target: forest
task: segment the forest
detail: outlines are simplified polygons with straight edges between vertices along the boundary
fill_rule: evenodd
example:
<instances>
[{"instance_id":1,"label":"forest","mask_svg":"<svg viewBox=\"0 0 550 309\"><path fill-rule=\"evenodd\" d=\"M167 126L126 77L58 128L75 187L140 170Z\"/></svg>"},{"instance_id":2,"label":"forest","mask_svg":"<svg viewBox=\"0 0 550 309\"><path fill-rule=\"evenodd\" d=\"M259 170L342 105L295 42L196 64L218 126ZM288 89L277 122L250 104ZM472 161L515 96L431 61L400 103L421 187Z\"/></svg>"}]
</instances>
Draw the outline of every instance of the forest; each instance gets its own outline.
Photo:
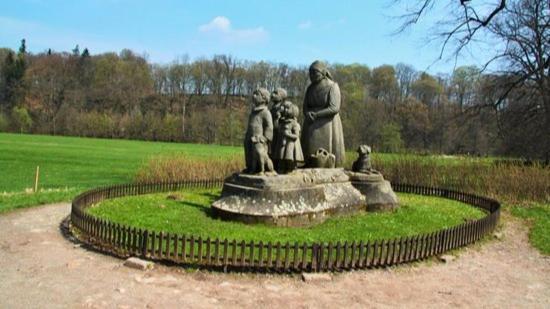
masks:
<instances>
[{"instance_id":1,"label":"forest","mask_svg":"<svg viewBox=\"0 0 550 309\"><path fill-rule=\"evenodd\" d=\"M287 90L291 101L301 106L309 81L307 65L293 66L283 63L243 60L224 54L195 59L183 56L168 64L151 63L147 57L126 49L119 52L92 54L86 47L81 51L78 45L71 52L46 51L34 54L27 51L26 41L22 40L19 50L0 48L0 132L13 132L41 134L233 145L241 145L250 103L249 96L258 86L272 90L279 86ZM533 101L540 97L527 85L509 89L505 87L511 78L509 74L491 73L476 66L458 66L451 72L433 75L403 63L373 67L363 64L347 64L331 63L330 70L342 93L342 116L347 149L354 150L359 144L370 144L377 152L403 152L510 156L532 159L548 160L546 120L543 103L535 104L539 109L532 109Z\"/></svg>"}]
</instances>

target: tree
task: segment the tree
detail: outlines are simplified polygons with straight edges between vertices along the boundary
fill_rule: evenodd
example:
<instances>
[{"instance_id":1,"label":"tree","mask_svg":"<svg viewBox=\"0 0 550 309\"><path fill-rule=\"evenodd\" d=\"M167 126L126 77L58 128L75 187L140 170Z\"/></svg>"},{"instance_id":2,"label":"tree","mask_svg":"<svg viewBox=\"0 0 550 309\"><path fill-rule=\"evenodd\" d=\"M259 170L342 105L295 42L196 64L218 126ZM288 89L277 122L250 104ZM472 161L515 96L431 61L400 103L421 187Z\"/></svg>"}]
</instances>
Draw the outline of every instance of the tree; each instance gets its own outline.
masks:
<instances>
[{"instance_id":1,"label":"tree","mask_svg":"<svg viewBox=\"0 0 550 309\"><path fill-rule=\"evenodd\" d=\"M416 78L417 74L416 70L410 65L402 63L398 63L395 68L396 76L399 88L400 100L402 101L408 97L411 93L411 88L413 83Z\"/></svg>"},{"instance_id":2,"label":"tree","mask_svg":"<svg viewBox=\"0 0 550 309\"><path fill-rule=\"evenodd\" d=\"M16 57L13 52L9 51L2 66L2 72L1 77L2 77L3 97L0 98L0 110L9 111L15 106L21 103L23 97L25 92L25 85L23 79L27 67L26 56L26 41L23 39Z\"/></svg>"},{"instance_id":3,"label":"tree","mask_svg":"<svg viewBox=\"0 0 550 309\"><path fill-rule=\"evenodd\" d=\"M374 98L380 101L390 103L395 102L396 94L398 90L398 86L397 81L395 75L395 69L390 65L383 65L372 70L372 77L370 87L370 95Z\"/></svg>"},{"instance_id":4,"label":"tree","mask_svg":"<svg viewBox=\"0 0 550 309\"><path fill-rule=\"evenodd\" d=\"M223 84L225 85L224 90L224 106L228 106L229 102L229 98L231 94L231 90L234 86L235 80L235 73L237 68L239 64L237 60L230 56L226 55L221 55L217 57L223 65Z\"/></svg>"},{"instance_id":5,"label":"tree","mask_svg":"<svg viewBox=\"0 0 550 309\"><path fill-rule=\"evenodd\" d=\"M429 106L434 106L435 100L443 90L442 86L438 82L435 78L424 72L423 72L418 79L413 82L411 86L412 92L417 99L425 104Z\"/></svg>"},{"instance_id":6,"label":"tree","mask_svg":"<svg viewBox=\"0 0 550 309\"><path fill-rule=\"evenodd\" d=\"M78 57L80 56L80 51L78 43L73 50L72 48L72 55Z\"/></svg>"},{"instance_id":7,"label":"tree","mask_svg":"<svg viewBox=\"0 0 550 309\"><path fill-rule=\"evenodd\" d=\"M112 110L118 112L122 113L133 110L137 106L139 106L140 100L154 93L154 83L149 66L144 58L135 54L129 50L122 50L119 55L112 53L108 53L93 57L94 69L90 84L91 94L90 107Z\"/></svg>"},{"instance_id":8,"label":"tree","mask_svg":"<svg viewBox=\"0 0 550 309\"><path fill-rule=\"evenodd\" d=\"M289 96L293 97L298 98L298 102L295 103L301 104L305 95L306 88L309 82L308 67L299 67L293 69L289 74L289 81L290 87L288 91Z\"/></svg>"},{"instance_id":9,"label":"tree","mask_svg":"<svg viewBox=\"0 0 550 309\"><path fill-rule=\"evenodd\" d=\"M187 106L191 98L186 94L188 93L187 89L191 76L191 67L188 62L189 60L188 56L184 56L174 62L169 70L170 87L172 95L181 105L181 136L185 138L186 120Z\"/></svg>"},{"instance_id":10,"label":"tree","mask_svg":"<svg viewBox=\"0 0 550 309\"><path fill-rule=\"evenodd\" d=\"M456 98L460 107L461 112L464 107L473 104L474 95L480 75L480 70L475 66L460 66L454 70L452 77L451 86L451 92Z\"/></svg>"},{"instance_id":11,"label":"tree","mask_svg":"<svg viewBox=\"0 0 550 309\"><path fill-rule=\"evenodd\" d=\"M193 86L195 95L200 96L206 93L207 85L207 74L206 74L208 63L206 59L201 58L193 62L191 66L191 75L193 82Z\"/></svg>"},{"instance_id":12,"label":"tree","mask_svg":"<svg viewBox=\"0 0 550 309\"><path fill-rule=\"evenodd\" d=\"M501 0L495 1L487 0L483 1L455 0L440 1L430 0L415 0L413 5L410 0L406 3L406 13L400 16L403 21L397 32L399 33L411 27L437 8L446 11L440 15L444 17L435 23L433 31L436 38L441 39L441 44L440 57L441 59L450 45L454 46L453 54L457 56L473 41L484 34L488 27L506 8L506 3L515 0ZM394 0L393 2L397 4L405 1L402 0Z\"/></svg>"},{"instance_id":13,"label":"tree","mask_svg":"<svg viewBox=\"0 0 550 309\"><path fill-rule=\"evenodd\" d=\"M400 129L398 125L390 122L385 124L381 129L380 133L381 137L380 152L388 152L395 153L400 151L403 147L403 142L401 138Z\"/></svg>"},{"instance_id":14,"label":"tree","mask_svg":"<svg viewBox=\"0 0 550 309\"><path fill-rule=\"evenodd\" d=\"M86 58L90 57L90 54L88 48L84 48L84 49L81 55L82 58Z\"/></svg>"},{"instance_id":15,"label":"tree","mask_svg":"<svg viewBox=\"0 0 550 309\"><path fill-rule=\"evenodd\" d=\"M409 98L405 102L398 104L396 111L400 125L402 126L401 131L401 136L407 148L422 150L423 149L428 149L429 145L429 141L428 139L432 128L429 116L429 109L427 105L413 98Z\"/></svg>"},{"instance_id":16,"label":"tree","mask_svg":"<svg viewBox=\"0 0 550 309\"><path fill-rule=\"evenodd\" d=\"M0 113L0 132L7 132L9 128L9 120L4 113Z\"/></svg>"},{"instance_id":17,"label":"tree","mask_svg":"<svg viewBox=\"0 0 550 309\"><path fill-rule=\"evenodd\" d=\"M506 82L498 84L503 90L497 98L484 107L502 108L513 94L518 91L523 93L523 109L516 111L517 115L523 117L523 122L542 118L540 129L545 137L540 142L540 156L550 160L550 128L550 8L547 0L515 0L481 1L447 0L448 5L443 8L449 11L436 25L438 30L434 30L435 36L441 40L441 49L440 58L447 52L448 47L454 47L450 55L457 57L463 53L466 48L472 46L472 42L487 42L493 51L491 58L482 69L482 71L494 63L499 63L502 69L494 72L506 76ZM423 18L436 7L435 0L417 0L412 10L403 15L404 21L399 31L405 29L413 25Z\"/></svg>"},{"instance_id":18,"label":"tree","mask_svg":"<svg viewBox=\"0 0 550 309\"><path fill-rule=\"evenodd\" d=\"M17 106L12 109L12 119L14 123L14 127L21 133L29 132L28 131L32 125L32 119L26 109L22 107L17 107Z\"/></svg>"}]
</instances>

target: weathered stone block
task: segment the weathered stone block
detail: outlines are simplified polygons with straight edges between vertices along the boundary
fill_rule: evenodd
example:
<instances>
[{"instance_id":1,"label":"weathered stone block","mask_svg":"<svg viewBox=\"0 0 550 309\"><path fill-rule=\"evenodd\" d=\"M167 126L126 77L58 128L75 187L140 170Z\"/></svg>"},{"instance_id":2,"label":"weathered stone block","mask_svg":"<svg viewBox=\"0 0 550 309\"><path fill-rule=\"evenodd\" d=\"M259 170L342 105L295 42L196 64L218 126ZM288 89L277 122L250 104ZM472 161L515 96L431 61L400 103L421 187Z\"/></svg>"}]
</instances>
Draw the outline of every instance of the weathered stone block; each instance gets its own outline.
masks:
<instances>
[{"instance_id":1,"label":"weathered stone block","mask_svg":"<svg viewBox=\"0 0 550 309\"><path fill-rule=\"evenodd\" d=\"M302 280L305 282L311 282L328 281L332 281L332 277L330 274L326 273L302 273Z\"/></svg>"},{"instance_id":2,"label":"weathered stone block","mask_svg":"<svg viewBox=\"0 0 550 309\"><path fill-rule=\"evenodd\" d=\"M236 173L225 180L220 199L213 203L212 208L214 216L224 219L241 221L247 223L262 223L279 226L304 226L322 222L327 218L333 215L349 213L365 209L365 199L358 190L354 188L344 170L340 169L300 169L285 175L268 176L241 174Z\"/></svg>"},{"instance_id":3,"label":"weathered stone block","mask_svg":"<svg viewBox=\"0 0 550 309\"><path fill-rule=\"evenodd\" d=\"M139 259L139 258L134 257L130 257L124 262L124 266L140 270L145 270L152 269L154 265L152 262Z\"/></svg>"},{"instance_id":4,"label":"weathered stone block","mask_svg":"<svg viewBox=\"0 0 550 309\"><path fill-rule=\"evenodd\" d=\"M356 188L365 196L367 205L367 211L383 211L395 209L399 206L399 204L397 196L393 190L389 181L385 180L380 172L360 173L347 171L346 173L349 177L354 187Z\"/></svg>"}]
</instances>

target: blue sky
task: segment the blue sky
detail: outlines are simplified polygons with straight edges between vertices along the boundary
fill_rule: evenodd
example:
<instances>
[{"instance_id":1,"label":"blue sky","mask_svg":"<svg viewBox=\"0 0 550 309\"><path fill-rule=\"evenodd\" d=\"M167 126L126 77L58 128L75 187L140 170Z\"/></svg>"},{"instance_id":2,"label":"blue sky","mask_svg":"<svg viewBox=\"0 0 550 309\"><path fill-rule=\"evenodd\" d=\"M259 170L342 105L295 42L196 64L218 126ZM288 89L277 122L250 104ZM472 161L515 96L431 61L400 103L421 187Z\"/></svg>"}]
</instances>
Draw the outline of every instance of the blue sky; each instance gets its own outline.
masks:
<instances>
[{"instance_id":1,"label":"blue sky","mask_svg":"<svg viewBox=\"0 0 550 309\"><path fill-rule=\"evenodd\" d=\"M363 63L372 67L384 64L408 63L420 70L451 73L455 61L442 61L432 64L439 54L438 46L427 44L425 39L429 32L429 20L404 34L393 36L392 33L400 23L392 17L402 13L398 8L389 6L391 0L293 1L254 1L236 0L226 1L202 0L188 1L88 0L70 1L48 0L3 0L0 4L0 47L18 48L21 38L26 38L28 49L33 52L40 52L51 48L57 51L70 51L77 43L82 50L86 46L92 54L129 48L139 53L146 53L152 62L167 63L186 53L192 59L220 54L230 54L242 60L262 60L288 63L294 65L307 65L317 58L336 63ZM477 62L473 55L458 59L458 65L482 64L483 54Z\"/></svg>"}]
</instances>

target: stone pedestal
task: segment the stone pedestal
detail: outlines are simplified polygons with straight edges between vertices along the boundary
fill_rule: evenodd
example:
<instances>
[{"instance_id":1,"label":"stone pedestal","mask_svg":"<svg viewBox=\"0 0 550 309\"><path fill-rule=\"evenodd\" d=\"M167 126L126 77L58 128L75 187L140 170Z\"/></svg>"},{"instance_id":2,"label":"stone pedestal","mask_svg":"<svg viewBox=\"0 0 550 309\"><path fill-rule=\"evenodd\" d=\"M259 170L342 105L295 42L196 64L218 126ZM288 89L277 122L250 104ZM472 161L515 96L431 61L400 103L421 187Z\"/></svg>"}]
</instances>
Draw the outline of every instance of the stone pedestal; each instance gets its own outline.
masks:
<instances>
[{"instance_id":1,"label":"stone pedestal","mask_svg":"<svg viewBox=\"0 0 550 309\"><path fill-rule=\"evenodd\" d=\"M396 209L399 206L397 197L392 188L390 182L384 179L382 175L378 172L361 173L357 172L346 171L346 173L349 177L354 187L358 189L366 198L367 207L367 211L384 211Z\"/></svg>"},{"instance_id":2,"label":"stone pedestal","mask_svg":"<svg viewBox=\"0 0 550 309\"><path fill-rule=\"evenodd\" d=\"M212 204L213 215L222 219L233 220L249 223L262 223L279 226L306 226L321 222L334 215L350 213L366 209L365 198L352 184L343 169L339 168L326 169L320 168L316 169L299 169L290 174L273 176L255 175L236 173L226 179L222 191L221 198Z\"/></svg>"}]
</instances>

